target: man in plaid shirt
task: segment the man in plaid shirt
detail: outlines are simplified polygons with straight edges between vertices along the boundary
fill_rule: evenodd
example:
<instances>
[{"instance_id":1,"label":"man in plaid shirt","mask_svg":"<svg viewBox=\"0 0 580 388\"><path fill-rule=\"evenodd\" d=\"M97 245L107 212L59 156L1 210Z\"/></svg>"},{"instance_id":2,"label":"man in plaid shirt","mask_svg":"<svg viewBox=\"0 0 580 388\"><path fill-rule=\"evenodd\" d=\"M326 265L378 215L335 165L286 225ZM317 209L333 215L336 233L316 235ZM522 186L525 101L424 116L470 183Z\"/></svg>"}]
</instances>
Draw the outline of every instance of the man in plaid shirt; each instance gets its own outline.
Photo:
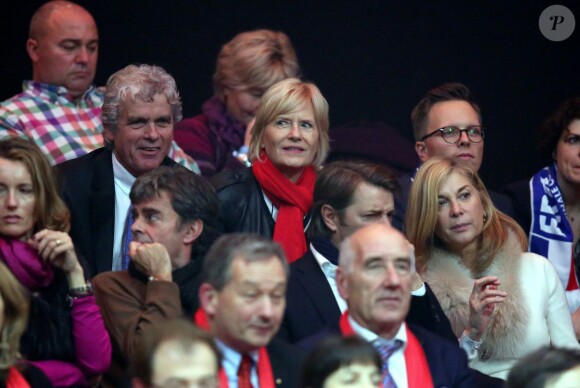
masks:
<instances>
[{"instance_id":1,"label":"man in plaid shirt","mask_svg":"<svg viewBox=\"0 0 580 388\"><path fill-rule=\"evenodd\" d=\"M100 115L104 95L92 85L95 75L98 53L98 33L95 21L87 10L73 3L58 0L45 3L35 12L30 23L29 38L26 45L33 67L33 80L24 82L22 92L0 104L0 139L9 136L17 136L32 140L42 149L52 165L76 158L103 146L102 127ZM199 173L198 165L173 142L168 155L181 164Z\"/></svg>"}]
</instances>

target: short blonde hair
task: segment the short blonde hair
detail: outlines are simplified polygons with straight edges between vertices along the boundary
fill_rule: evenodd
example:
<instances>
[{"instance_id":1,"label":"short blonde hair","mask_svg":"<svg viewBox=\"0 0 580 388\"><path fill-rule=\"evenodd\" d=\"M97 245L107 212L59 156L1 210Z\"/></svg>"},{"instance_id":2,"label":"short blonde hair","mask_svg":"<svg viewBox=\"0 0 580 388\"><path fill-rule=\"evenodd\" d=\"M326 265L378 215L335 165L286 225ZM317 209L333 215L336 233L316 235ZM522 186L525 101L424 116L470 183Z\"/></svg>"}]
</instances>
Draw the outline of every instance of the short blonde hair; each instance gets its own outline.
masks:
<instances>
[{"instance_id":1,"label":"short blonde hair","mask_svg":"<svg viewBox=\"0 0 580 388\"><path fill-rule=\"evenodd\" d=\"M263 29L239 33L230 41L223 46L218 56L215 72L213 76L214 94L223 100L225 88L235 89L248 88L255 88L265 90L282 79L300 76L300 69L294 49L287 35L281 32Z\"/></svg>"},{"instance_id":2,"label":"short blonde hair","mask_svg":"<svg viewBox=\"0 0 580 388\"><path fill-rule=\"evenodd\" d=\"M315 159L313 161L313 165L317 166L321 166L328 154L329 150L329 120L328 116L329 110L328 103L314 83L304 82L294 78L290 78L279 82L266 91L261 100L261 105L256 114L256 119L253 128L249 148L249 159L252 161L259 158L260 151L263 145L263 137L265 129L271 123L278 117L289 113L295 110L302 104L307 102L312 104L314 112L314 119L319 133L319 137Z\"/></svg>"},{"instance_id":3,"label":"short blonde hair","mask_svg":"<svg viewBox=\"0 0 580 388\"><path fill-rule=\"evenodd\" d=\"M487 268L506 241L510 230L514 232L523 251L527 249L527 238L520 226L511 218L495 208L487 191L479 176L470 167L458 164L450 159L434 157L426 161L418 171L410 190L405 225L406 234L415 248L418 270L422 273L432 253L433 246L445 248L443 244L435 235L435 231L439 214L438 198L440 189L444 182L454 173L458 173L468 179L475 188L483 206L485 217L482 233L479 237L478 255L480 259L471 270L479 273Z\"/></svg>"}]
</instances>

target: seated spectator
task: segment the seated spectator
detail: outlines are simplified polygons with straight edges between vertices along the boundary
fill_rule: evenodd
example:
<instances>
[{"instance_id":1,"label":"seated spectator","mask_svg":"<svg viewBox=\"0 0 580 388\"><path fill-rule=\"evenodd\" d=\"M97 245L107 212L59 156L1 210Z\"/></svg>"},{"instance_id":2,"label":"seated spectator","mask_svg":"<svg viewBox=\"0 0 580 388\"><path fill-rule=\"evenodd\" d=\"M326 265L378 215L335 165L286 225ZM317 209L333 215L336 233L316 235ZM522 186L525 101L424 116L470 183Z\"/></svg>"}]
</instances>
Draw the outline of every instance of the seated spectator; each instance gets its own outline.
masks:
<instances>
[{"instance_id":1,"label":"seated spectator","mask_svg":"<svg viewBox=\"0 0 580 388\"><path fill-rule=\"evenodd\" d=\"M207 333L197 328L190 322L182 320L168 320L157 323L144 337L133 364L133 368L135 376L132 381L132 388L161 387L189 387L218 388L218 372L221 362L221 355L212 337Z\"/></svg>"},{"instance_id":2,"label":"seated spectator","mask_svg":"<svg viewBox=\"0 0 580 388\"><path fill-rule=\"evenodd\" d=\"M315 183L312 212L312 220L308 228L309 248L304 256L290 265L290 276L286 296L286 309L284 319L278 337L294 343L314 334L328 326L337 324L341 315L346 309L346 303L338 292L335 277L339 253L338 249L343 240L361 227L373 223L390 224L394 211L393 193L398 189L397 181L389 169L380 165L368 162L338 161L326 165L319 173ZM449 322L431 289L415 274L410 310L406 321L423 327L457 344L457 339L454 335Z\"/></svg>"},{"instance_id":3,"label":"seated spectator","mask_svg":"<svg viewBox=\"0 0 580 388\"><path fill-rule=\"evenodd\" d=\"M381 372L381 359L374 347L361 338L355 336L345 337L338 336L327 338L319 343L308 356L305 361L300 384L300 388L337 388L349 386L354 386L362 388L375 388L382 385Z\"/></svg>"},{"instance_id":4,"label":"seated spectator","mask_svg":"<svg viewBox=\"0 0 580 388\"><path fill-rule=\"evenodd\" d=\"M129 192L137 177L153 170L162 165L177 168L184 168L167 157L173 134L173 125L181 119L181 101L174 78L161 67L143 64L126 66L109 77L105 91L106 95L101 115L104 127L105 146L73 160L68 161L57 166L62 183L62 196L71 212L72 224L70 233L79 252L90 266L92 276L105 271L126 269L129 261L126 248L127 232L130 221L130 205Z\"/></svg>"},{"instance_id":5,"label":"seated spectator","mask_svg":"<svg viewBox=\"0 0 580 388\"><path fill-rule=\"evenodd\" d=\"M27 326L29 307L29 294L15 278L5 264L0 261L0 386L7 387L25 387L26 382L31 387L52 387L51 383L40 370L32 365L22 362L20 355L20 340Z\"/></svg>"},{"instance_id":6,"label":"seated spectator","mask_svg":"<svg viewBox=\"0 0 580 388\"><path fill-rule=\"evenodd\" d=\"M210 184L203 178L183 168L162 167L138 178L131 189L130 195L134 218L132 226L132 241L129 247L130 264L127 271L102 272L94 278L95 294L114 345L113 365L105 377L105 383L115 386L125 379L128 365L138 354L138 346L153 324L169 318L192 317L199 306L197 297L198 279L204 256L218 234L215 226L218 204L216 195Z\"/></svg>"},{"instance_id":7,"label":"seated spectator","mask_svg":"<svg viewBox=\"0 0 580 388\"><path fill-rule=\"evenodd\" d=\"M223 371L220 375L220 386L257 387L296 387L303 358L302 351L282 341L272 340L279 327L285 306L285 292L288 276L288 266L283 251L277 243L263 237L250 234L236 233L222 236L215 242L206 256L201 277L202 284L199 288L199 296L202 308L195 314L195 323L200 327L212 333L223 356L222 365Z\"/></svg>"},{"instance_id":8,"label":"seated spectator","mask_svg":"<svg viewBox=\"0 0 580 388\"><path fill-rule=\"evenodd\" d=\"M544 347L530 354L515 364L509 374L508 379L506 384L506 388L573 388L578 386L580 381L580 351L575 350L551 347Z\"/></svg>"},{"instance_id":9,"label":"seated spectator","mask_svg":"<svg viewBox=\"0 0 580 388\"><path fill-rule=\"evenodd\" d=\"M175 132L175 141L191 156L196 160L203 175L209 177L223 170L244 166L241 161L247 160L247 148L249 141L247 129L259 106L261 97L270 86L283 79L300 76L300 70L296 56L290 40L285 33L262 29L238 34L229 42L223 46L218 56L215 73L213 77L214 95L202 105L202 113L192 118L186 119L176 125Z\"/></svg>"},{"instance_id":10,"label":"seated spectator","mask_svg":"<svg viewBox=\"0 0 580 388\"><path fill-rule=\"evenodd\" d=\"M346 300L348 308L341 317L338 324L302 341L299 345L306 349L312 349L316 343L329 335L338 334L345 336L357 335L374 346L381 356L383 387L390 387L394 384L399 387L436 387L447 386L472 388L475 384L472 373L467 366L467 359L464 352L456 345L419 327L405 324L404 320L409 310L415 265L412 247L400 232L388 225L375 223L360 228L344 240L340 246L339 267L337 271L337 283L341 296Z\"/></svg>"},{"instance_id":11,"label":"seated spectator","mask_svg":"<svg viewBox=\"0 0 580 388\"><path fill-rule=\"evenodd\" d=\"M580 256L572 261L573 246L580 239L580 173L577 169L580 164L579 152L580 148L580 96L564 102L551 117L546 120L539 132L539 153L547 165L530 179L508 185L504 191L512 200L518 221L529 234L529 250L545 257L552 263L566 292L569 309L573 316L576 337L580 339Z\"/></svg>"},{"instance_id":12,"label":"seated spectator","mask_svg":"<svg viewBox=\"0 0 580 388\"><path fill-rule=\"evenodd\" d=\"M100 117L104 94L92 84L95 76L99 49L99 38L96 23L91 14L83 7L70 1L57 0L44 2L36 11L31 19L26 47L32 66L32 80L23 81L23 91L0 104L0 139L8 136L21 137L36 143L52 166L81 156L103 146L102 125ZM188 168L198 171L198 165L172 141L168 156Z\"/></svg>"},{"instance_id":13,"label":"seated spectator","mask_svg":"<svg viewBox=\"0 0 580 388\"><path fill-rule=\"evenodd\" d=\"M308 214L312 205L312 197L316 175L315 168L321 165L325 159L329 149L328 126L328 104L317 87L313 84L291 78L281 81L270 88L262 97L261 106L257 113L250 144L249 157L253 167L247 169L227 171L214 177L212 181L220 199L220 218L225 232L246 232L255 233L271 238L281 244L290 263L303 255L307 249L304 231L310 219Z\"/></svg>"},{"instance_id":14,"label":"seated spectator","mask_svg":"<svg viewBox=\"0 0 580 388\"><path fill-rule=\"evenodd\" d=\"M526 236L516 222L495 208L481 180L473 170L450 159L432 158L419 169L410 192L406 229L410 241L415 247L418 268L426 282L430 284L462 345L468 353L471 367L489 375L505 379L514 363L529 353L543 346L551 345L580 349L575 336L563 289L552 265L540 255L526 252Z\"/></svg>"},{"instance_id":15,"label":"seated spectator","mask_svg":"<svg viewBox=\"0 0 580 388\"><path fill-rule=\"evenodd\" d=\"M475 172L479 171L482 163L486 132L486 128L482 126L482 118L480 108L474 100L470 90L464 85L460 83L446 83L428 91L414 108L411 114L416 153L422 163L433 157L443 157L452 159L458 164L467 166ZM399 182L401 189L395 196L395 203L396 209L393 226L403 231L403 222L406 212L410 188L418 167L414 171L399 178ZM502 194L490 191L489 193L495 207L508 215L513 215L513 208L509 198Z\"/></svg>"},{"instance_id":16,"label":"seated spectator","mask_svg":"<svg viewBox=\"0 0 580 388\"><path fill-rule=\"evenodd\" d=\"M0 258L24 287L32 293L30 316L27 329L21 341L21 352L30 363L43 371L55 386L87 385L96 381L109 366L111 355L111 344L90 286L85 277L85 272L78 259L71 239L67 232L69 228L69 212L58 195L55 179L48 161L34 144L19 138L12 138L0 142Z\"/></svg>"}]
</instances>

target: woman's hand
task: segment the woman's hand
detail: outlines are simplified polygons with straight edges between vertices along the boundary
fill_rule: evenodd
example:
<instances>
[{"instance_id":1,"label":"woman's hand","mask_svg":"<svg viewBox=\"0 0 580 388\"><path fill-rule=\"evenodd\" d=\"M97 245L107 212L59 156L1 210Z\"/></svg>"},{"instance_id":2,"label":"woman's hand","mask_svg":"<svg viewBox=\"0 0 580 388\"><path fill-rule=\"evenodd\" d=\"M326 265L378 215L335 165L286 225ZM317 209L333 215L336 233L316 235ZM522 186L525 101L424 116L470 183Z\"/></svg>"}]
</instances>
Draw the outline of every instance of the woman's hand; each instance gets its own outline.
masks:
<instances>
[{"instance_id":1,"label":"woman's hand","mask_svg":"<svg viewBox=\"0 0 580 388\"><path fill-rule=\"evenodd\" d=\"M475 281L473 289L469 299L469 328L465 331L468 337L475 341L480 341L483 334L487 328L494 310L496 304L503 302L507 296L507 292L496 289L502 283L496 276L486 276Z\"/></svg>"},{"instance_id":2,"label":"woman's hand","mask_svg":"<svg viewBox=\"0 0 580 388\"><path fill-rule=\"evenodd\" d=\"M66 274L69 281L69 288L79 287L85 284L84 273L76 254L72 240L68 234L64 232L43 229L35 234L28 242L37 250L40 257L44 260L49 262L54 266L63 270Z\"/></svg>"}]
</instances>

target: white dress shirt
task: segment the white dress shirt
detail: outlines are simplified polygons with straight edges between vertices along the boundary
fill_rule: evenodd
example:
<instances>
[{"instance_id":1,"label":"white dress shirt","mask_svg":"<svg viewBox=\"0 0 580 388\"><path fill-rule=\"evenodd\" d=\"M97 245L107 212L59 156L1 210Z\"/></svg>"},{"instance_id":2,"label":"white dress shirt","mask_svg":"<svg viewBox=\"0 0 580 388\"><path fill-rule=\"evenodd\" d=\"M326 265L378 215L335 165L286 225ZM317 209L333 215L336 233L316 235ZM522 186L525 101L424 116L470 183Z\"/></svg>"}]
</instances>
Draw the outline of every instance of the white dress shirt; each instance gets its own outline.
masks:
<instances>
[{"instance_id":1,"label":"white dress shirt","mask_svg":"<svg viewBox=\"0 0 580 388\"><path fill-rule=\"evenodd\" d=\"M215 341L223 356L222 365L228 379L228 388L238 388L238 371L242 358L242 354L229 347L216 338ZM259 387L257 371L258 355L257 351L249 353L249 355L254 361L251 372L251 382L253 387Z\"/></svg>"},{"instance_id":2,"label":"white dress shirt","mask_svg":"<svg viewBox=\"0 0 580 388\"><path fill-rule=\"evenodd\" d=\"M131 203L129 196L131 188L136 179L128 170L124 168L113 153L112 156L114 179L115 193L115 206L114 229L114 240L112 256L112 270L117 271L122 270L123 258L122 259L123 239L129 210Z\"/></svg>"}]
</instances>

